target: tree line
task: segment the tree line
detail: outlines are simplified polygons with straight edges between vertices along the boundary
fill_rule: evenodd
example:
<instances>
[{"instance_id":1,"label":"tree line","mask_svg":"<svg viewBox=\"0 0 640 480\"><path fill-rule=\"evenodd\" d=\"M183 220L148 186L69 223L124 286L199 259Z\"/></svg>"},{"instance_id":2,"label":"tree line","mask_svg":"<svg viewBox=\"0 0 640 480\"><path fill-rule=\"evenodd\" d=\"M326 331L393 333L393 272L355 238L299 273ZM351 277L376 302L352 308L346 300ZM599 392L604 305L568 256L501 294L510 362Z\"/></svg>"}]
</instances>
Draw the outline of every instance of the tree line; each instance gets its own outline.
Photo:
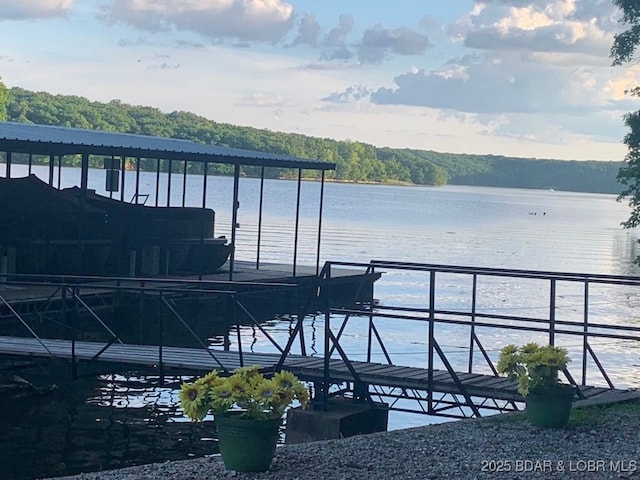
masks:
<instances>
[{"instance_id":1,"label":"tree line","mask_svg":"<svg viewBox=\"0 0 640 480\"><path fill-rule=\"evenodd\" d=\"M9 121L52 125L186 139L196 142L336 162L336 172L327 172L327 178L339 181L394 183L438 186L448 184L549 189L606 193L618 193L622 190L616 178L623 162L542 160L489 155L454 154L412 149L380 148L357 141L342 141L220 123L189 112L179 111L164 113L155 107L130 105L115 99L107 103L91 101L83 97L36 92L16 87L6 89L0 80L0 119L4 117ZM268 169L268 177L286 178L296 174L288 169ZM225 165L212 165L209 171L213 174L231 174L230 167ZM257 168L246 167L243 173L250 176L259 175ZM155 170L155 160L141 165ZM195 173L201 167L195 163L188 166ZM317 172L309 171L304 173L307 178L317 176Z\"/></svg>"}]
</instances>

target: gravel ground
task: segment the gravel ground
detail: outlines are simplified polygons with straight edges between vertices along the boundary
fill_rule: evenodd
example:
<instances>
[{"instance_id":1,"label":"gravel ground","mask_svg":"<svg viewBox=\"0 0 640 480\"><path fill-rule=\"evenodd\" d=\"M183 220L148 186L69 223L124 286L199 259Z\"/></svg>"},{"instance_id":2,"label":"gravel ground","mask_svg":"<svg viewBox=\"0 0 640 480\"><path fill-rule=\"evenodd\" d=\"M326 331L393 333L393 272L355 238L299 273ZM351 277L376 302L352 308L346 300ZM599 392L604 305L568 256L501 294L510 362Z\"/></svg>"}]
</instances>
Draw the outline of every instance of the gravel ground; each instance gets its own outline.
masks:
<instances>
[{"instance_id":1,"label":"gravel ground","mask_svg":"<svg viewBox=\"0 0 640 480\"><path fill-rule=\"evenodd\" d=\"M472 419L342 439L279 447L270 470L264 473L247 474L226 471L219 456L190 460L146 465L105 472L88 473L63 478L67 480L157 480L270 479L289 480L318 479L328 480L367 479L541 479L554 478L597 479L640 478L640 400L621 405L575 409L570 424L562 429L542 429L530 426L521 413L502 415L479 419Z\"/></svg>"}]
</instances>

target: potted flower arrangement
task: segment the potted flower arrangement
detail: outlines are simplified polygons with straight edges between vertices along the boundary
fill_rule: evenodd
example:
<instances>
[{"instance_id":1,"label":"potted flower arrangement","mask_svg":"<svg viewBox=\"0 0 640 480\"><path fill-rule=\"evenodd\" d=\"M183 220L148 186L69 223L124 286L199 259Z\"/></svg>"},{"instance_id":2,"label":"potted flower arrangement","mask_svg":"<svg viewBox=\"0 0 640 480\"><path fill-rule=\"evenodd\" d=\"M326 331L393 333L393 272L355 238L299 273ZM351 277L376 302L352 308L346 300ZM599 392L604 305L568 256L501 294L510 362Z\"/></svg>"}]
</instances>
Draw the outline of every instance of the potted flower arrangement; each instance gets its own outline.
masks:
<instances>
[{"instance_id":1,"label":"potted flower arrangement","mask_svg":"<svg viewBox=\"0 0 640 480\"><path fill-rule=\"evenodd\" d=\"M570 414L575 388L570 385L560 383L558 376L559 370L565 369L569 361L566 349L549 345L541 346L536 343L529 343L519 347L511 344L507 345L501 350L497 367L498 372L506 375L512 380L517 381L518 391L525 399L527 416L532 424L537 426L560 427L567 423Z\"/></svg>"},{"instance_id":2,"label":"potted flower arrangement","mask_svg":"<svg viewBox=\"0 0 640 480\"><path fill-rule=\"evenodd\" d=\"M195 421L202 421L208 413L212 413L217 427L220 453L226 468L230 470L251 472L266 471L269 467L275 452L279 429L285 409L297 400L304 408L308 405L309 395L306 386L290 372L282 371L267 379L259 371L259 366L238 368L230 377L221 377L215 369L194 382L181 384L180 403L186 415Z\"/></svg>"}]
</instances>

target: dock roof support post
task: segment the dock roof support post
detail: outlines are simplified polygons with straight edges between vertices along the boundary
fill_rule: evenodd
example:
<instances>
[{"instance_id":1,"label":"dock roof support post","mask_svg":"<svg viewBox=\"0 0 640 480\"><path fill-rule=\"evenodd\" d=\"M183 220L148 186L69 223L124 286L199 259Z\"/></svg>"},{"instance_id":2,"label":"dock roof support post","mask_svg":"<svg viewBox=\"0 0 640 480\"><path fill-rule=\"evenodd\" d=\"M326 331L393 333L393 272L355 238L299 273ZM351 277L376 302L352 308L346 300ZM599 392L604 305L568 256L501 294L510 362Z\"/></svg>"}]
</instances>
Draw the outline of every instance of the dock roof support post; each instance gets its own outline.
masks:
<instances>
[{"instance_id":1,"label":"dock roof support post","mask_svg":"<svg viewBox=\"0 0 640 480\"><path fill-rule=\"evenodd\" d=\"M135 203L138 204L139 202L139 192L140 172L140 157L136 157L136 174L135 195Z\"/></svg>"},{"instance_id":2,"label":"dock roof support post","mask_svg":"<svg viewBox=\"0 0 640 480\"><path fill-rule=\"evenodd\" d=\"M265 169L263 165L261 168L261 179L260 183L259 204L258 222L257 243L256 268L256 270L259 270L260 264L261 234L262 228L263 204L264 182Z\"/></svg>"},{"instance_id":3,"label":"dock roof support post","mask_svg":"<svg viewBox=\"0 0 640 480\"><path fill-rule=\"evenodd\" d=\"M28 175L31 175L32 171L33 155L32 153L29 153L28 158Z\"/></svg>"},{"instance_id":4,"label":"dock roof support post","mask_svg":"<svg viewBox=\"0 0 640 480\"><path fill-rule=\"evenodd\" d=\"M317 241L316 264L316 276L319 275L320 267L319 269L320 260L321 238L322 227L323 205L324 190L325 180L325 172L324 169L321 173L321 184L320 191L319 208L318 231Z\"/></svg>"},{"instance_id":5,"label":"dock roof support post","mask_svg":"<svg viewBox=\"0 0 640 480\"><path fill-rule=\"evenodd\" d=\"M302 169L298 168L298 173L297 192L296 209L295 232L294 239L294 243L293 266L293 277L297 276L296 275L297 253L298 246L299 226L300 207L301 189L301 183Z\"/></svg>"},{"instance_id":6,"label":"dock roof support post","mask_svg":"<svg viewBox=\"0 0 640 480\"><path fill-rule=\"evenodd\" d=\"M55 161L55 157L52 153L49 156L49 175L48 184L53 187L54 169Z\"/></svg>"},{"instance_id":7,"label":"dock roof support post","mask_svg":"<svg viewBox=\"0 0 640 480\"><path fill-rule=\"evenodd\" d=\"M235 261L236 241L236 236L237 220L239 204L238 198L239 196L239 186L240 166L237 162L235 165L234 172L233 199L232 209L231 242L230 264L229 275L229 280L232 281L233 277Z\"/></svg>"},{"instance_id":8,"label":"dock roof support post","mask_svg":"<svg viewBox=\"0 0 640 480\"><path fill-rule=\"evenodd\" d=\"M89 154L83 152L81 162L81 189L83 196L85 196L88 188L88 181L89 159Z\"/></svg>"},{"instance_id":9,"label":"dock roof support post","mask_svg":"<svg viewBox=\"0 0 640 480\"><path fill-rule=\"evenodd\" d=\"M203 166L203 186L202 205L202 209L206 208L207 185L208 167L208 162L205 162Z\"/></svg>"},{"instance_id":10,"label":"dock roof support post","mask_svg":"<svg viewBox=\"0 0 640 480\"><path fill-rule=\"evenodd\" d=\"M187 160L184 160L183 167L183 181L182 202L182 207L185 207L186 198L187 180Z\"/></svg>"},{"instance_id":11,"label":"dock roof support post","mask_svg":"<svg viewBox=\"0 0 640 480\"><path fill-rule=\"evenodd\" d=\"M166 206L169 207L170 205L171 186L172 172L173 166L172 168L173 163L171 159L169 159L168 162L168 169L167 190L167 201Z\"/></svg>"},{"instance_id":12,"label":"dock roof support post","mask_svg":"<svg viewBox=\"0 0 640 480\"><path fill-rule=\"evenodd\" d=\"M6 162L5 177L7 178L11 178L11 170L12 156L12 152L7 150L6 155Z\"/></svg>"},{"instance_id":13,"label":"dock roof support post","mask_svg":"<svg viewBox=\"0 0 640 480\"><path fill-rule=\"evenodd\" d=\"M155 196L155 206L157 207L159 203L159 194L160 174L160 158L157 158L156 165L156 175Z\"/></svg>"},{"instance_id":14,"label":"dock roof support post","mask_svg":"<svg viewBox=\"0 0 640 480\"><path fill-rule=\"evenodd\" d=\"M125 184L126 162L126 156L122 155L121 158L121 177L120 182L121 180L120 189L120 201L124 203L124 196Z\"/></svg>"},{"instance_id":15,"label":"dock roof support post","mask_svg":"<svg viewBox=\"0 0 640 480\"><path fill-rule=\"evenodd\" d=\"M206 208L207 189L208 167L208 162L204 162L203 167L203 177L202 200L202 209ZM201 217L200 234L200 243L202 249L204 244L205 231L206 227L205 223L204 216ZM212 233L215 238L215 211L214 214L214 220L213 222ZM199 272L198 279L202 281L202 266Z\"/></svg>"},{"instance_id":16,"label":"dock roof support post","mask_svg":"<svg viewBox=\"0 0 640 480\"><path fill-rule=\"evenodd\" d=\"M62 161L62 157L60 154L58 157L57 177L57 188L60 189L61 187L61 175Z\"/></svg>"}]
</instances>

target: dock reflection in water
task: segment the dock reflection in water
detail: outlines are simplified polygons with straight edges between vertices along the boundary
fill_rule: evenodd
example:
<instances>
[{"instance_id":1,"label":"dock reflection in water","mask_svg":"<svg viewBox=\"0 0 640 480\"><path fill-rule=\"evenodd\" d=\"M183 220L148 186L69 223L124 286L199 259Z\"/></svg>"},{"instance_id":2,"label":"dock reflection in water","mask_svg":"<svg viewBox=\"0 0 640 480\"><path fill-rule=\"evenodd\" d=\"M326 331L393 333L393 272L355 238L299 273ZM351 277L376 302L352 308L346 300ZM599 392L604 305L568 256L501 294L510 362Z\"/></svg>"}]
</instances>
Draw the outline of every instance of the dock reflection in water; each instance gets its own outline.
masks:
<instances>
[{"instance_id":1,"label":"dock reflection in water","mask_svg":"<svg viewBox=\"0 0 640 480\"><path fill-rule=\"evenodd\" d=\"M194 423L186 420L176 406L178 378L166 378L176 383L170 387L156 387L154 378L125 375L107 375L72 382L63 372L55 377L29 371L19 374L43 390L37 393L32 387L2 389L0 397L3 407L0 411L0 420L3 432L0 436L0 478L6 480L28 480L47 477L69 475L83 472L114 469L141 464L198 457L217 453L213 422ZM49 389L53 382L57 383L57 388ZM0 383L8 385L6 377Z\"/></svg>"}]
</instances>

